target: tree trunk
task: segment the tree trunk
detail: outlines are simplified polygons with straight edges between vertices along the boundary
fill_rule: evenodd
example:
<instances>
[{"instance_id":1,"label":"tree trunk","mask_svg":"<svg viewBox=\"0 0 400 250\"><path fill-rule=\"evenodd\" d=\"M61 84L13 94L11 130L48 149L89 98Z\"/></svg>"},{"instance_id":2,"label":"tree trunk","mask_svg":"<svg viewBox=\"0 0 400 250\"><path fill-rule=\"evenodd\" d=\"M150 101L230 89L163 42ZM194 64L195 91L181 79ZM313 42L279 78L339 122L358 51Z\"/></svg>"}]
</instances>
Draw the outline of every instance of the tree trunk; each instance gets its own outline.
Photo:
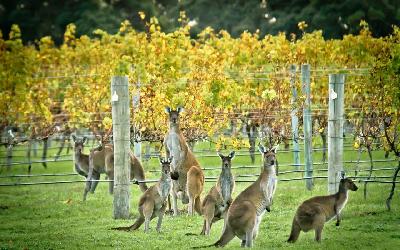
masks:
<instances>
[{"instance_id":1,"label":"tree trunk","mask_svg":"<svg viewBox=\"0 0 400 250\"><path fill-rule=\"evenodd\" d=\"M255 153L256 135L256 126L252 125L247 125L247 129L246 127L249 142L250 146L249 151L252 165L253 164L255 163Z\"/></svg>"},{"instance_id":2,"label":"tree trunk","mask_svg":"<svg viewBox=\"0 0 400 250\"><path fill-rule=\"evenodd\" d=\"M386 201L386 205L388 210L390 211L391 209L391 201L394 194L394 191L395 189L397 176L400 170L400 161L399 161L397 169L395 171L393 178L392 186L389 196Z\"/></svg>"},{"instance_id":3,"label":"tree trunk","mask_svg":"<svg viewBox=\"0 0 400 250\"><path fill-rule=\"evenodd\" d=\"M8 144L7 147L7 169L9 170L11 169L13 153L12 150L13 152L13 144Z\"/></svg>"},{"instance_id":4,"label":"tree trunk","mask_svg":"<svg viewBox=\"0 0 400 250\"><path fill-rule=\"evenodd\" d=\"M326 157L327 145L327 137L325 133L320 133L320 134L322 141L322 162L325 163L327 159Z\"/></svg>"},{"instance_id":5,"label":"tree trunk","mask_svg":"<svg viewBox=\"0 0 400 250\"><path fill-rule=\"evenodd\" d=\"M367 147L366 145L368 153L370 160L370 166L369 175L367 179L368 180L370 180L371 176L372 176L373 166L372 152L371 145L367 145ZM367 182L365 182L364 185L364 199L366 199L367 193Z\"/></svg>"},{"instance_id":6,"label":"tree trunk","mask_svg":"<svg viewBox=\"0 0 400 250\"><path fill-rule=\"evenodd\" d=\"M32 145L33 141L31 140L30 139L28 144L27 151L27 158L29 163L28 170L28 174L31 174L31 169L32 165L31 160L31 153Z\"/></svg>"},{"instance_id":7,"label":"tree trunk","mask_svg":"<svg viewBox=\"0 0 400 250\"><path fill-rule=\"evenodd\" d=\"M42 160L42 164L44 168L47 168L47 164L46 161L47 157L48 145L48 137L45 137L43 140L43 149Z\"/></svg>"},{"instance_id":8,"label":"tree trunk","mask_svg":"<svg viewBox=\"0 0 400 250\"><path fill-rule=\"evenodd\" d=\"M58 160L60 157L61 153L65 146L65 137L66 136L62 135L61 142L61 144L57 153L55 157L55 160Z\"/></svg>"},{"instance_id":9,"label":"tree trunk","mask_svg":"<svg viewBox=\"0 0 400 250\"><path fill-rule=\"evenodd\" d=\"M38 153L38 141L35 139L34 138L32 142L32 146L33 156L36 157L37 157Z\"/></svg>"},{"instance_id":10,"label":"tree trunk","mask_svg":"<svg viewBox=\"0 0 400 250\"><path fill-rule=\"evenodd\" d=\"M357 159L355 174L355 178L358 174L359 170L359 165L361 158L362 147L360 147L358 148Z\"/></svg>"}]
</instances>

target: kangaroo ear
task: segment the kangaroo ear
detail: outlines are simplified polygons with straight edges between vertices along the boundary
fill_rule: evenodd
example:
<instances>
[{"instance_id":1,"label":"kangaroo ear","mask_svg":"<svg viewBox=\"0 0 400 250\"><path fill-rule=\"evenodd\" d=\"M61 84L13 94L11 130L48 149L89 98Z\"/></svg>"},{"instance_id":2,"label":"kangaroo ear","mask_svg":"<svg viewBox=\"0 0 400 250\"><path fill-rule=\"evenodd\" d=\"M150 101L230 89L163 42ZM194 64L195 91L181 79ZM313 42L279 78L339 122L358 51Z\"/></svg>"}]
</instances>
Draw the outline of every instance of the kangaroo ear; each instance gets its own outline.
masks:
<instances>
[{"instance_id":1,"label":"kangaroo ear","mask_svg":"<svg viewBox=\"0 0 400 250\"><path fill-rule=\"evenodd\" d=\"M178 113L180 113L184 111L184 108L182 107L178 107L177 110Z\"/></svg>"},{"instance_id":2,"label":"kangaroo ear","mask_svg":"<svg viewBox=\"0 0 400 250\"><path fill-rule=\"evenodd\" d=\"M163 158L160 156L159 155L159 160L160 164L163 164Z\"/></svg>"},{"instance_id":3,"label":"kangaroo ear","mask_svg":"<svg viewBox=\"0 0 400 250\"><path fill-rule=\"evenodd\" d=\"M218 155L222 160L224 156L219 152L217 152Z\"/></svg>"},{"instance_id":4,"label":"kangaroo ear","mask_svg":"<svg viewBox=\"0 0 400 250\"><path fill-rule=\"evenodd\" d=\"M273 146L270 151L272 151L276 154L279 147L279 145L275 145L277 146Z\"/></svg>"},{"instance_id":5,"label":"kangaroo ear","mask_svg":"<svg viewBox=\"0 0 400 250\"><path fill-rule=\"evenodd\" d=\"M171 108L167 106L166 108L165 106L165 111L168 115L171 111Z\"/></svg>"},{"instance_id":6,"label":"kangaroo ear","mask_svg":"<svg viewBox=\"0 0 400 250\"><path fill-rule=\"evenodd\" d=\"M229 155L229 156L232 160L235 156L235 151L231 151Z\"/></svg>"},{"instance_id":7,"label":"kangaroo ear","mask_svg":"<svg viewBox=\"0 0 400 250\"><path fill-rule=\"evenodd\" d=\"M168 159L168 162L171 163L173 159L173 158L172 154Z\"/></svg>"},{"instance_id":8,"label":"kangaroo ear","mask_svg":"<svg viewBox=\"0 0 400 250\"><path fill-rule=\"evenodd\" d=\"M339 174L340 179L343 180L346 178L345 173L345 171L341 171Z\"/></svg>"},{"instance_id":9,"label":"kangaroo ear","mask_svg":"<svg viewBox=\"0 0 400 250\"><path fill-rule=\"evenodd\" d=\"M265 149L260 143L259 148L259 150L261 154L264 154L265 153Z\"/></svg>"},{"instance_id":10,"label":"kangaroo ear","mask_svg":"<svg viewBox=\"0 0 400 250\"><path fill-rule=\"evenodd\" d=\"M88 138L85 136L84 136L82 140L82 143L85 144L86 143Z\"/></svg>"},{"instance_id":11,"label":"kangaroo ear","mask_svg":"<svg viewBox=\"0 0 400 250\"><path fill-rule=\"evenodd\" d=\"M74 142L76 141L76 137L73 133L72 138Z\"/></svg>"}]
</instances>

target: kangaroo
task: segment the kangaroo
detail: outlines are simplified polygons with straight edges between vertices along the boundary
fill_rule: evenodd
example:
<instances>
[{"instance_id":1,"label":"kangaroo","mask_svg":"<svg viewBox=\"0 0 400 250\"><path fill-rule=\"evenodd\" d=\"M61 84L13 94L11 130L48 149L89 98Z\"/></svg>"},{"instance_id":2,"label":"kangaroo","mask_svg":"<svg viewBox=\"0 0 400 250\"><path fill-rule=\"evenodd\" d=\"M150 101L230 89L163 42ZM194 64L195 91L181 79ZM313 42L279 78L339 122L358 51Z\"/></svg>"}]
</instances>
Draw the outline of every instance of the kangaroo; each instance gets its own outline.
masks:
<instances>
[{"instance_id":1,"label":"kangaroo","mask_svg":"<svg viewBox=\"0 0 400 250\"><path fill-rule=\"evenodd\" d=\"M87 197L88 192L94 193L95 190L98 184L98 180L100 179L100 174L105 173L109 181L109 193L112 194L113 193L114 179L114 154L112 145L104 145L104 146L92 149L89 155L89 168L88 175L84 192L83 199L85 201ZM140 181L146 180L145 179L144 169L138 159L134 156L132 152L129 152L130 160L130 176L131 180L135 178ZM139 182L139 186L142 192L145 192L147 189L147 185L143 182Z\"/></svg>"},{"instance_id":2,"label":"kangaroo","mask_svg":"<svg viewBox=\"0 0 400 250\"><path fill-rule=\"evenodd\" d=\"M78 174L87 178L89 170L89 155L83 154L84 146L85 142L86 144L87 139L88 138L84 137L81 139L77 139L75 135L72 135L73 140L74 144L74 166L75 170Z\"/></svg>"},{"instance_id":3,"label":"kangaroo","mask_svg":"<svg viewBox=\"0 0 400 250\"><path fill-rule=\"evenodd\" d=\"M312 229L315 229L315 240L320 243L321 239L321 234L325 223L336 216L336 226L340 226L340 213L346 204L348 199L348 190L356 191L358 188L351 179L345 178L346 179L341 179L338 192L334 194L326 196L317 196L303 202L298 208L293 220L291 232L288 242L294 243L298 238L301 230L302 231L306 232Z\"/></svg>"},{"instance_id":4,"label":"kangaroo","mask_svg":"<svg viewBox=\"0 0 400 250\"><path fill-rule=\"evenodd\" d=\"M222 168L221 173L215 186L213 186L207 195L204 199L202 205L202 211L204 218L204 223L202 233L200 234L209 236L211 227L213 223L225 217L225 215L229 207L232 202L232 195L235 185L234 177L231 172L231 161L234 157L235 153L233 150L227 157L219 153L218 154L222 161Z\"/></svg>"},{"instance_id":5,"label":"kangaroo","mask_svg":"<svg viewBox=\"0 0 400 250\"><path fill-rule=\"evenodd\" d=\"M277 146L267 150L262 146L260 144L259 149L263 157L263 165L261 173L257 180L238 195L238 197L233 201L228 210L225 222L225 228L219 240L210 246L223 247L228 243L236 236L242 240L241 247L252 247L253 241L256 237L259 229L259 225L266 210L269 210L272 203L272 199L276 189L277 181L275 165L276 161L276 154Z\"/></svg>"},{"instance_id":6,"label":"kangaroo","mask_svg":"<svg viewBox=\"0 0 400 250\"><path fill-rule=\"evenodd\" d=\"M204 184L204 175L199 163L189 148L184 137L180 131L179 122L179 115L183 110L183 108L177 108L177 110L172 110L167 106L166 111L169 115L169 130L165 137L164 141L167 157L174 156L171 164L171 168L173 180L173 187L171 192L173 203L173 212L174 216L178 216L177 199L181 199L183 204L188 204L188 214L192 216L194 210L201 215L201 205L200 196L203 190Z\"/></svg>"},{"instance_id":7,"label":"kangaroo","mask_svg":"<svg viewBox=\"0 0 400 250\"><path fill-rule=\"evenodd\" d=\"M170 172L170 166L172 158L165 159L165 160L160 157L161 169L161 177L157 183L146 190L142 196L140 197L138 210L140 214L133 225L127 227L123 227L111 228L115 230L121 230L128 231L137 230L144 222L145 224L144 232L149 232L149 222L158 215L157 232L161 232L161 226L163 218L167 205L166 200L170 192L172 186L172 182Z\"/></svg>"}]
</instances>

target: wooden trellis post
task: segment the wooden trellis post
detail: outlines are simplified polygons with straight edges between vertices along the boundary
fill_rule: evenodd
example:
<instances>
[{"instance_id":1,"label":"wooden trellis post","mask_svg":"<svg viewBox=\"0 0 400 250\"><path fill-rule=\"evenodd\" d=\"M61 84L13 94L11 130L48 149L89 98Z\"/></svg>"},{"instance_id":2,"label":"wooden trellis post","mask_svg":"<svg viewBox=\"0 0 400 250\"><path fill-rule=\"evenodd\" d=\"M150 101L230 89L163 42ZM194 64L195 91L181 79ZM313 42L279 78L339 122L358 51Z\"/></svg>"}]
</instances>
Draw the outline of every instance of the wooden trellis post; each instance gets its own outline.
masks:
<instances>
[{"instance_id":1,"label":"wooden trellis post","mask_svg":"<svg viewBox=\"0 0 400 250\"><path fill-rule=\"evenodd\" d=\"M329 106L328 129L328 192L332 194L338 191L341 174L343 170L343 135L344 113L344 88L345 78L344 74L329 74Z\"/></svg>"},{"instance_id":2,"label":"wooden trellis post","mask_svg":"<svg viewBox=\"0 0 400 250\"><path fill-rule=\"evenodd\" d=\"M313 172L312 146L312 129L311 108L310 85L310 64L305 64L301 66L301 81L302 85L303 93L306 97L303 110L303 119L304 141L304 154L305 168L306 186L309 191L313 188L313 178L312 180Z\"/></svg>"},{"instance_id":3,"label":"wooden trellis post","mask_svg":"<svg viewBox=\"0 0 400 250\"><path fill-rule=\"evenodd\" d=\"M138 81L136 87L137 85L137 91L133 98L133 104L134 112L138 112L139 111L140 99L140 81ZM142 144L139 140L139 142L134 142L134 153L135 157L139 159L140 162L141 160L141 152ZM137 126L134 126L134 132L136 133Z\"/></svg>"},{"instance_id":4,"label":"wooden trellis post","mask_svg":"<svg viewBox=\"0 0 400 250\"><path fill-rule=\"evenodd\" d=\"M113 76L111 84L111 95L112 111L113 131L114 153L114 199L113 204L114 210L113 215L115 219L128 219L130 207L130 159L129 155L130 149L130 120L129 97L128 77L124 76Z\"/></svg>"},{"instance_id":5,"label":"wooden trellis post","mask_svg":"<svg viewBox=\"0 0 400 250\"><path fill-rule=\"evenodd\" d=\"M296 74L296 65L290 65L290 84L292 91L291 108L291 122L292 128L293 150L293 156L295 168L296 169L298 170L300 166L300 155L298 139L298 124L297 109L296 105L297 97L297 89L295 84Z\"/></svg>"}]
</instances>

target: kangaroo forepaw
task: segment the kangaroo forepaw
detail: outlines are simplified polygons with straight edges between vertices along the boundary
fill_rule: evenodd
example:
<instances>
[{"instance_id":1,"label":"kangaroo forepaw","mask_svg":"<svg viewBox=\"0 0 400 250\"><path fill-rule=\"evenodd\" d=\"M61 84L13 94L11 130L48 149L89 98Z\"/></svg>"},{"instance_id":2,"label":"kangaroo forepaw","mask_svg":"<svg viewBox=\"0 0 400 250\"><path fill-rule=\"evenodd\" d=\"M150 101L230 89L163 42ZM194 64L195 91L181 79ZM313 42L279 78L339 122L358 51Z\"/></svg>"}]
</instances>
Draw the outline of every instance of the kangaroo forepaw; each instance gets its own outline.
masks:
<instances>
[{"instance_id":1,"label":"kangaroo forepaw","mask_svg":"<svg viewBox=\"0 0 400 250\"><path fill-rule=\"evenodd\" d=\"M269 206L267 206L266 209L269 213L271 210Z\"/></svg>"}]
</instances>

